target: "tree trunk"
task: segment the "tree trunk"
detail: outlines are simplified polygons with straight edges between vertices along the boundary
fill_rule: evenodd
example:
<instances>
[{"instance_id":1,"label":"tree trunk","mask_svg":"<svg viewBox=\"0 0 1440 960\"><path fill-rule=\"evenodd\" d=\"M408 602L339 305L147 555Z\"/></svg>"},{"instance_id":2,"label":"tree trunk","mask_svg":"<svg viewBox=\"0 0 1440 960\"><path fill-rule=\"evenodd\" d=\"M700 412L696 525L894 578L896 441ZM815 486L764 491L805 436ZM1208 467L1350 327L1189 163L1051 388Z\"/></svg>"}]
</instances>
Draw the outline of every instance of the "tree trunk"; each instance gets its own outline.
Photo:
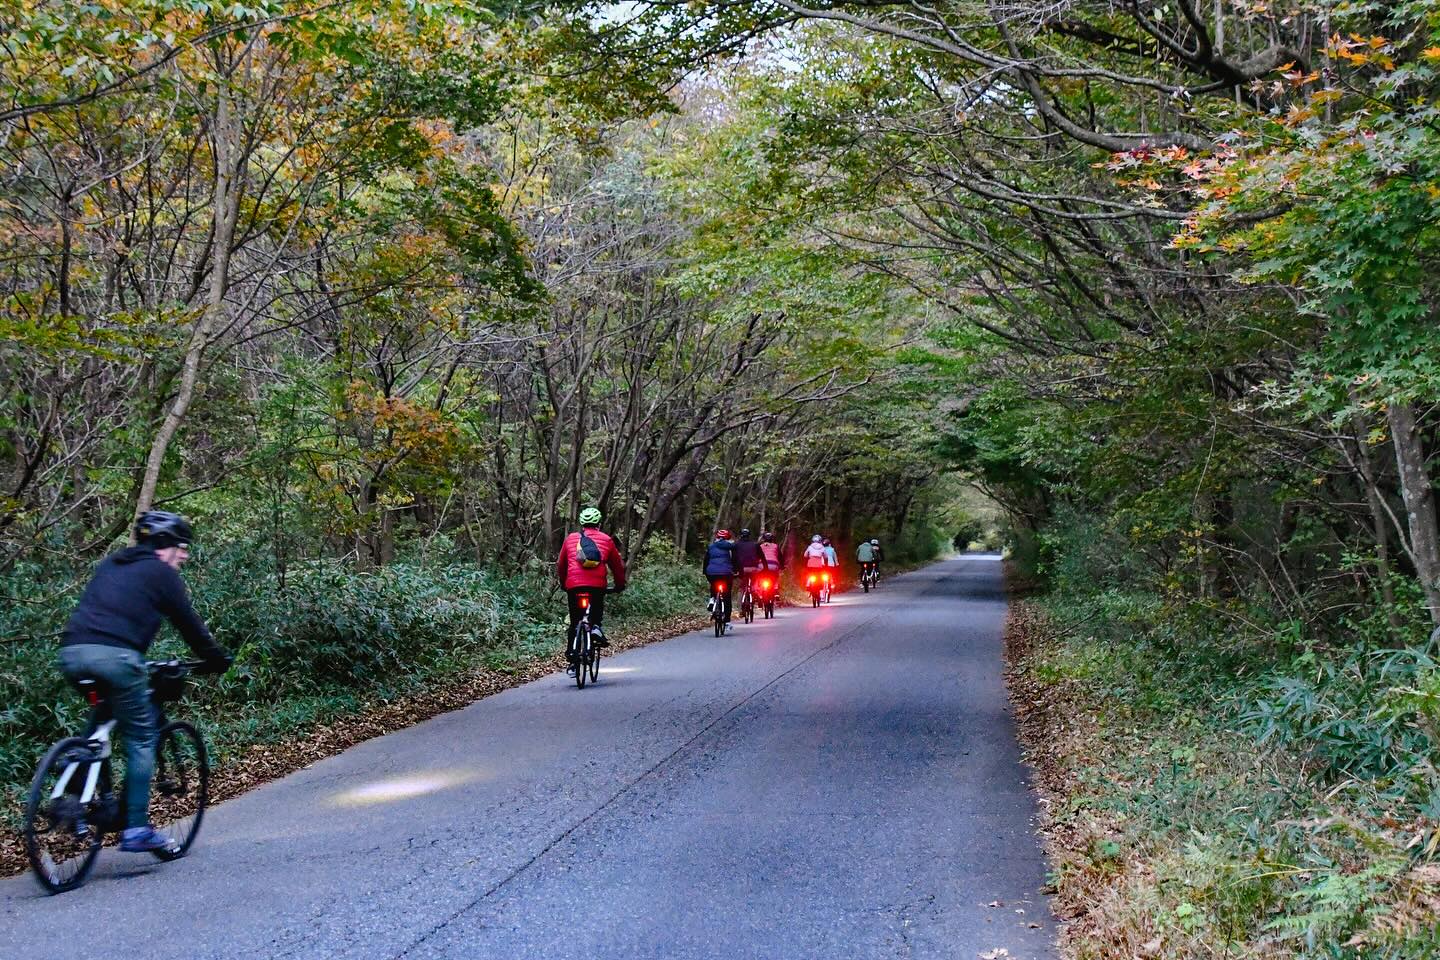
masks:
<instances>
[{"instance_id":1,"label":"tree trunk","mask_svg":"<svg viewBox=\"0 0 1440 960\"><path fill-rule=\"evenodd\" d=\"M1426 467L1426 458L1413 404L1396 402L1389 405L1387 412L1410 532L1410 552L1423 589L1432 624L1440 628L1440 538L1433 490Z\"/></svg>"},{"instance_id":2,"label":"tree trunk","mask_svg":"<svg viewBox=\"0 0 1440 960\"><path fill-rule=\"evenodd\" d=\"M1354 417L1353 426L1357 451L1357 465L1366 491L1376 549L1376 573L1389 624L1397 632L1392 639L1398 639L1398 630L1404 625L1395 598L1390 566L1390 539L1385 507L1373 455L1368 441L1369 429L1362 416Z\"/></svg>"},{"instance_id":3,"label":"tree trunk","mask_svg":"<svg viewBox=\"0 0 1440 960\"><path fill-rule=\"evenodd\" d=\"M202 358L223 313L229 278L228 274L239 209L240 173L243 155L239 148L239 124L232 115L231 94L226 80L218 80L213 136L215 175L212 203L214 249L206 302L192 329L175 398L153 439L137 499L135 513L137 517L151 508L169 445L180 427L197 392Z\"/></svg>"}]
</instances>

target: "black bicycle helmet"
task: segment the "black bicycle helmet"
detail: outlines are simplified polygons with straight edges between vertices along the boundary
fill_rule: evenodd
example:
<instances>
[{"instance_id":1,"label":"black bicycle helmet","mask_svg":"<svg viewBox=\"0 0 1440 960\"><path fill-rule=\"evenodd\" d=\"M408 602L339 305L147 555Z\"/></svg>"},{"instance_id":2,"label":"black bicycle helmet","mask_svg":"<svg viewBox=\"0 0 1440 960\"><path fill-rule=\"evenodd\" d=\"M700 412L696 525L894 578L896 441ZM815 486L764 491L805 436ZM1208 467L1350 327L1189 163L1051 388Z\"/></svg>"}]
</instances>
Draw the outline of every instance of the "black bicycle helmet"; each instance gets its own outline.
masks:
<instances>
[{"instance_id":1,"label":"black bicycle helmet","mask_svg":"<svg viewBox=\"0 0 1440 960\"><path fill-rule=\"evenodd\" d=\"M741 539L749 539L751 536L751 532L749 528L742 528L740 532Z\"/></svg>"},{"instance_id":2,"label":"black bicycle helmet","mask_svg":"<svg viewBox=\"0 0 1440 960\"><path fill-rule=\"evenodd\" d=\"M193 531L187 520L179 514L163 511L147 511L138 518L135 528L135 538L137 543L160 548L164 548L182 545L188 546L193 538Z\"/></svg>"}]
</instances>

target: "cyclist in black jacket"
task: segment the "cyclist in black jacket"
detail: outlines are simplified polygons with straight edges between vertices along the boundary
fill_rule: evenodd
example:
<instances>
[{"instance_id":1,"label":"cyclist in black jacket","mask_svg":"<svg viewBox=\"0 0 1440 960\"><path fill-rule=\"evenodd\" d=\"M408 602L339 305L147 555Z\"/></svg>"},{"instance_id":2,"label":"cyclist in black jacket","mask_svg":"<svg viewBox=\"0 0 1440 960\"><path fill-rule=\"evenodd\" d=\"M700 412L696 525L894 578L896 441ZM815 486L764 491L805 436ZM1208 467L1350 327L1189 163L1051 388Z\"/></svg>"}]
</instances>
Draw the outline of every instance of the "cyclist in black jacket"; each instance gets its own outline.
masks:
<instances>
[{"instance_id":1,"label":"cyclist in black jacket","mask_svg":"<svg viewBox=\"0 0 1440 960\"><path fill-rule=\"evenodd\" d=\"M183 516L152 510L139 517L135 530L137 544L107 556L97 567L64 631L59 658L62 672L69 680L94 679L104 686L126 748L126 824L120 849L137 853L167 848L171 842L149 823L148 807L158 733L155 712L149 693L149 677L144 657L164 618L170 621L211 672L224 673L234 659L216 643L192 608L184 582L178 572L188 557L192 530Z\"/></svg>"},{"instance_id":2,"label":"cyclist in black jacket","mask_svg":"<svg viewBox=\"0 0 1440 960\"><path fill-rule=\"evenodd\" d=\"M735 565L742 578L741 582L742 586L748 586L753 573L765 566L765 560L761 550L759 542L755 541L750 530L748 528L740 530L740 539L735 545L734 553Z\"/></svg>"}]
</instances>

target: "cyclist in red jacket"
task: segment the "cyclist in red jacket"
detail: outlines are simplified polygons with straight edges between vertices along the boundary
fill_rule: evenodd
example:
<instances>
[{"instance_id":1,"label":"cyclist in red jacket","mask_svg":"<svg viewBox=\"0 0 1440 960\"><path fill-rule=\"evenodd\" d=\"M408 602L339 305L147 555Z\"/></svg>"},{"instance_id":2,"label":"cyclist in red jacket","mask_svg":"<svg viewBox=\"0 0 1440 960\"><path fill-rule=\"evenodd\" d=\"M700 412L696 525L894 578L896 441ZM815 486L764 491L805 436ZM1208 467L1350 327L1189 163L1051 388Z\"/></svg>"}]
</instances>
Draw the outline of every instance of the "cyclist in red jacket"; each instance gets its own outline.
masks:
<instances>
[{"instance_id":1,"label":"cyclist in red jacket","mask_svg":"<svg viewBox=\"0 0 1440 960\"><path fill-rule=\"evenodd\" d=\"M601 628L604 612L605 591L609 575L614 574L614 593L622 593L626 585L626 570L619 551L611 537L597 528L602 518L598 508L588 507L580 512L581 531L572 532L566 538L556 562L556 574L568 595L569 625L566 636L567 643L582 615L578 597L583 593L590 596L589 611L593 642L598 647L609 646Z\"/></svg>"}]
</instances>

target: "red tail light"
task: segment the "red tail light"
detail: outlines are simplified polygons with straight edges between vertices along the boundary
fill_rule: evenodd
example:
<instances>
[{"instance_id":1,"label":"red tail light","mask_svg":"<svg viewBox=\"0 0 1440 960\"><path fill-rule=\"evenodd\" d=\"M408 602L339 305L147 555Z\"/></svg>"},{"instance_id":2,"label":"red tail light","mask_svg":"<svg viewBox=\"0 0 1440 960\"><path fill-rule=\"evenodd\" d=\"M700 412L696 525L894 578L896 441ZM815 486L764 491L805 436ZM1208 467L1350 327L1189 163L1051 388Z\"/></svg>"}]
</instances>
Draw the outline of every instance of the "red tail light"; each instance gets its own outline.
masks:
<instances>
[{"instance_id":1,"label":"red tail light","mask_svg":"<svg viewBox=\"0 0 1440 960\"><path fill-rule=\"evenodd\" d=\"M86 694L88 704L93 707L98 705L100 701L99 695L97 691L93 689L86 691Z\"/></svg>"},{"instance_id":2,"label":"red tail light","mask_svg":"<svg viewBox=\"0 0 1440 960\"><path fill-rule=\"evenodd\" d=\"M768 591L771 585L770 582L767 578L766 580L760 580L760 589Z\"/></svg>"},{"instance_id":3,"label":"red tail light","mask_svg":"<svg viewBox=\"0 0 1440 960\"><path fill-rule=\"evenodd\" d=\"M807 586L813 586L816 582L816 577L812 575L808 577Z\"/></svg>"},{"instance_id":4,"label":"red tail light","mask_svg":"<svg viewBox=\"0 0 1440 960\"><path fill-rule=\"evenodd\" d=\"M830 578L828 574L822 574L822 581L827 584L830 582Z\"/></svg>"},{"instance_id":5,"label":"red tail light","mask_svg":"<svg viewBox=\"0 0 1440 960\"><path fill-rule=\"evenodd\" d=\"M586 610L590 605L590 597L587 595L580 595L578 599L579 606L582 610Z\"/></svg>"},{"instance_id":6,"label":"red tail light","mask_svg":"<svg viewBox=\"0 0 1440 960\"><path fill-rule=\"evenodd\" d=\"M716 589L717 593L724 593L726 588L725 589L725 584L722 582L716 584Z\"/></svg>"}]
</instances>

